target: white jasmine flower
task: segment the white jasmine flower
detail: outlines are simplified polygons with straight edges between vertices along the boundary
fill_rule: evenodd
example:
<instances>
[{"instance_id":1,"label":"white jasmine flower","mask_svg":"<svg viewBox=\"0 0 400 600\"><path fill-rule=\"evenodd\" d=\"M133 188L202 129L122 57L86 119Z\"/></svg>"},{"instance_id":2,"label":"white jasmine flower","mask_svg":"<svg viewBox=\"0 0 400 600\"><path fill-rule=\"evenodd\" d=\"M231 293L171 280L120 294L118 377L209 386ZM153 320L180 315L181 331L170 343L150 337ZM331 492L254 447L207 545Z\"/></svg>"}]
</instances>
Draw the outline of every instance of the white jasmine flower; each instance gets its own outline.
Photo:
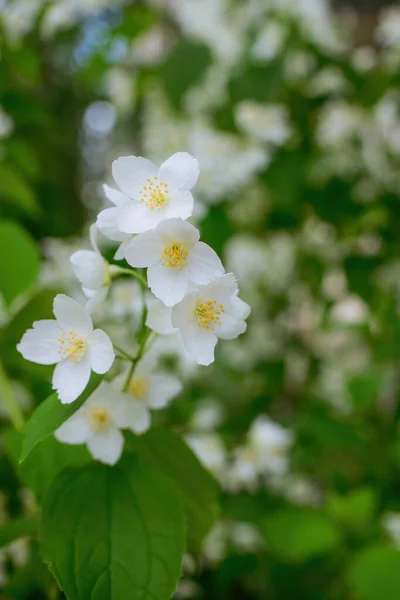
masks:
<instances>
[{"instance_id":1,"label":"white jasmine flower","mask_svg":"<svg viewBox=\"0 0 400 600\"><path fill-rule=\"evenodd\" d=\"M71 403L83 392L89 380L91 371L100 374L106 373L111 367L115 356L110 338L105 332L99 329L93 330L92 320L87 311L76 301L62 294L58 294L54 299L53 310L56 320L43 320L34 322L33 329L27 330L17 348L25 359L40 364L47 365L56 364L52 383L62 403Z\"/></svg>"},{"instance_id":2,"label":"white jasmine flower","mask_svg":"<svg viewBox=\"0 0 400 600\"><path fill-rule=\"evenodd\" d=\"M140 407L130 401L126 394L119 394L110 384L103 382L101 384L78 411L56 430L55 437L62 442L73 445L86 443L93 458L106 464L113 465L119 460L123 450L124 438L120 429L127 428L136 433L141 433L148 428L148 422Z\"/></svg>"},{"instance_id":3,"label":"white jasmine flower","mask_svg":"<svg viewBox=\"0 0 400 600\"><path fill-rule=\"evenodd\" d=\"M92 308L106 297L111 281L110 271L108 262L102 256L98 248L96 238L97 228L95 224L90 227L90 239L93 250L80 250L76 252L70 257L70 261L75 274L82 285L83 294L89 299L86 307L88 310Z\"/></svg>"},{"instance_id":4,"label":"white jasmine flower","mask_svg":"<svg viewBox=\"0 0 400 600\"><path fill-rule=\"evenodd\" d=\"M150 410L156 410L166 407L172 399L176 397L183 389L182 383L175 377L166 373L158 372L154 374L154 359L147 357L139 362L135 369L134 375L129 384L125 394L129 400L131 405L138 407L143 411L149 424L150 424ZM117 378L116 383L122 384L123 378Z\"/></svg>"},{"instance_id":5,"label":"white jasmine flower","mask_svg":"<svg viewBox=\"0 0 400 600\"><path fill-rule=\"evenodd\" d=\"M201 434L191 434L185 437L186 442L203 465L206 468L219 479L223 478L227 465L227 452L221 437L217 434L213 433L203 433Z\"/></svg>"},{"instance_id":6,"label":"white jasmine flower","mask_svg":"<svg viewBox=\"0 0 400 600\"><path fill-rule=\"evenodd\" d=\"M157 229L140 234L132 239L127 246L125 252L125 258L132 267L148 267L148 284L155 296L168 306L172 306L181 301L187 292L190 282L199 285L205 284L224 273L224 269L220 260L215 252L207 245L199 241L199 231L192 225L180 219L168 219L158 225Z\"/></svg>"},{"instance_id":7,"label":"white jasmine flower","mask_svg":"<svg viewBox=\"0 0 400 600\"><path fill-rule=\"evenodd\" d=\"M182 340L188 352L197 363L206 366L212 363L214 359L214 351L218 338L225 339L235 339L247 329L245 320L250 314L250 306L238 298L238 287L234 275L229 273L216 279L207 285L199 287L197 291L191 292L178 304L172 309L172 325L180 330Z\"/></svg>"},{"instance_id":8,"label":"white jasmine flower","mask_svg":"<svg viewBox=\"0 0 400 600\"><path fill-rule=\"evenodd\" d=\"M99 229L103 231L107 227L114 233L115 229L120 232L133 234L140 233L153 229L163 220L176 217L186 219L192 214L194 201L190 189L196 184L199 174L199 162L187 152L176 152L158 168L149 160L142 157L131 156L118 158L113 164L112 169L114 179L122 192L110 198L110 188L106 188L107 195L117 207L104 215L104 210L100 214L98 220Z\"/></svg>"}]
</instances>

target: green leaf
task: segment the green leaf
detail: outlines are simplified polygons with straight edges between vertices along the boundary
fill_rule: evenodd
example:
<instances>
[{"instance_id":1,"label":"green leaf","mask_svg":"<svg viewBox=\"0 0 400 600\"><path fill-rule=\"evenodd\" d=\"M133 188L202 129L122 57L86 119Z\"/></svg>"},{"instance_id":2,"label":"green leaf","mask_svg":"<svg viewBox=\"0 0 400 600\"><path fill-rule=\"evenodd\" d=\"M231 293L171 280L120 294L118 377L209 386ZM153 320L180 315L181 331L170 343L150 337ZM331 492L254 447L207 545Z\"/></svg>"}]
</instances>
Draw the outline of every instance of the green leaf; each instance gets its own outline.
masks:
<instances>
[{"instance_id":1,"label":"green leaf","mask_svg":"<svg viewBox=\"0 0 400 600\"><path fill-rule=\"evenodd\" d=\"M56 391L52 394L36 408L26 426L25 437L23 442L20 460L21 464L26 459L39 442L41 442L53 434L55 430L77 411L98 386L103 378L103 376L92 373L89 383L85 390L77 400L70 404L63 404L59 401Z\"/></svg>"},{"instance_id":2,"label":"green leaf","mask_svg":"<svg viewBox=\"0 0 400 600\"><path fill-rule=\"evenodd\" d=\"M184 41L174 47L172 51L166 59L160 70L160 76L164 84L166 92L172 104L176 109L180 108L182 99L185 92L197 82L198 82L206 68L211 64L211 55L209 50L206 46L188 41Z\"/></svg>"},{"instance_id":3,"label":"green leaf","mask_svg":"<svg viewBox=\"0 0 400 600\"><path fill-rule=\"evenodd\" d=\"M144 435L134 438L134 447L174 481L182 495L183 505L186 514L188 526L188 544L190 550L197 551L201 542L212 526L218 516L219 510L218 494L219 490L216 482L209 473L199 462L193 453L182 440L166 430L153 428Z\"/></svg>"},{"instance_id":4,"label":"green leaf","mask_svg":"<svg viewBox=\"0 0 400 600\"><path fill-rule=\"evenodd\" d=\"M400 551L387 547L378 545L369 548L364 551L356 558L349 571L348 575L349 583L359 595L361 600L398 600L400 591Z\"/></svg>"},{"instance_id":5,"label":"green leaf","mask_svg":"<svg viewBox=\"0 0 400 600\"><path fill-rule=\"evenodd\" d=\"M71 445L63 444L57 441L54 436L50 436L43 441L38 443L23 463L19 463L24 436L21 432L10 429L4 433L4 441L6 449L22 482L36 494L39 500L43 498L46 493L48 488L57 475L67 467L81 466L86 464L91 461L91 457L85 445Z\"/></svg>"},{"instance_id":6,"label":"green leaf","mask_svg":"<svg viewBox=\"0 0 400 600\"><path fill-rule=\"evenodd\" d=\"M97 463L80 469L67 470L60 474L51 486L44 504L39 535L42 555L69 600L120 600L124 598L135 600L170 600L175 590L180 573L185 537L184 516L179 494L174 485L167 477L140 457L133 454L127 454L114 468Z\"/></svg>"},{"instance_id":7,"label":"green leaf","mask_svg":"<svg viewBox=\"0 0 400 600\"><path fill-rule=\"evenodd\" d=\"M328 504L327 509L332 518L341 523L347 528L352 530L363 529L368 526L375 510L376 502L376 495L372 489L364 488L357 489L345 496L341 496L336 494L331 494L328 498Z\"/></svg>"},{"instance_id":8,"label":"green leaf","mask_svg":"<svg viewBox=\"0 0 400 600\"><path fill-rule=\"evenodd\" d=\"M8 305L20 294L28 289L34 282L38 274L40 263L39 253L34 242L30 237L20 226L13 222L4 221L0 223L0 256L8 258L0 261L0 292Z\"/></svg>"},{"instance_id":9,"label":"green leaf","mask_svg":"<svg viewBox=\"0 0 400 600\"><path fill-rule=\"evenodd\" d=\"M291 508L279 509L262 521L261 528L267 540L270 550L284 561L291 562L301 562L313 557L333 550L340 544L340 537L338 529L322 514L306 509Z\"/></svg>"},{"instance_id":10,"label":"green leaf","mask_svg":"<svg viewBox=\"0 0 400 600\"><path fill-rule=\"evenodd\" d=\"M20 518L9 522L2 526L0 530L0 549L16 539L23 537L31 536L36 534L38 529L38 520L34 518Z\"/></svg>"},{"instance_id":11,"label":"green leaf","mask_svg":"<svg viewBox=\"0 0 400 600\"><path fill-rule=\"evenodd\" d=\"M35 215L39 212L39 207L35 196L31 188L20 175L16 170L4 163L0 163L0 179L1 183L0 190L0 203L5 202L17 207L31 215Z\"/></svg>"}]
</instances>

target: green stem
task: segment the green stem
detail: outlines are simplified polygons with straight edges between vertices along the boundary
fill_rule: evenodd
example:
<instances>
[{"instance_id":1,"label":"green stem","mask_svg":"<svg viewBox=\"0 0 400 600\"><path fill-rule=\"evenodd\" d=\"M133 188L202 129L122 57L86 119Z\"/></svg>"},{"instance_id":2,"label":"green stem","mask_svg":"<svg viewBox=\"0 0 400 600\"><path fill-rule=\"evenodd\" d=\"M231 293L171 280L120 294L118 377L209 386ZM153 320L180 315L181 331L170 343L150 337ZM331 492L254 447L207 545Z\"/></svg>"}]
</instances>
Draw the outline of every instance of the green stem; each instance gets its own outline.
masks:
<instances>
[{"instance_id":1,"label":"green stem","mask_svg":"<svg viewBox=\"0 0 400 600\"><path fill-rule=\"evenodd\" d=\"M23 414L17 402L13 391L5 371L1 362L0 363L0 395L2 399L4 405L9 415L11 421L16 430L22 430L24 426L24 419Z\"/></svg>"},{"instance_id":2,"label":"green stem","mask_svg":"<svg viewBox=\"0 0 400 600\"><path fill-rule=\"evenodd\" d=\"M146 280L141 274L136 271L129 269L120 267L113 265L114 269L113 268L113 273L117 276L121 274L126 274L135 277L146 289L148 286L148 284Z\"/></svg>"},{"instance_id":3,"label":"green stem","mask_svg":"<svg viewBox=\"0 0 400 600\"><path fill-rule=\"evenodd\" d=\"M116 350L121 354L124 359L132 361L135 360L135 357L134 357L118 346L114 343L113 345L115 349Z\"/></svg>"},{"instance_id":4,"label":"green stem","mask_svg":"<svg viewBox=\"0 0 400 600\"><path fill-rule=\"evenodd\" d=\"M146 348L146 343L149 337L153 330L146 328L141 340L139 350L137 355L132 361L123 389L125 393L128 389L130 383L134 375L135 370L138 363L144 355Z\"/></svg>"}]
</instances>

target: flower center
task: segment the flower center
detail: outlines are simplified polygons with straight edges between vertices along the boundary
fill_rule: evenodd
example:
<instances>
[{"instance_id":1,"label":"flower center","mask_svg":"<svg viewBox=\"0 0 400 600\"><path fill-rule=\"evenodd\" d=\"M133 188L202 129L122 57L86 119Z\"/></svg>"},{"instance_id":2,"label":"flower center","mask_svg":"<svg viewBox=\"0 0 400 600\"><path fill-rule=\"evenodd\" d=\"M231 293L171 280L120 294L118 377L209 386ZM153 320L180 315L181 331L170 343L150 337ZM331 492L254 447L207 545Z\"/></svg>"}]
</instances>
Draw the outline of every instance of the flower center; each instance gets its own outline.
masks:
<instances>
[{"instance_id":1,"label":"flower center","mask_svg":"<svg viewBox=\"0 0 400 600\"><path fill-rule=\"evenodd\" d=\"M164 248L162 256L162 266L173 267L173 268L178 267L181 272L187 265L187 261L188 251L179 243L174 243L170 246Z\"/></svg>"},{"instance_id":2,"label":"flower center","mask_svg":"<svg viewBox=\"0 0 400 600\"><path fill-rule=\"evenodd\" d=\"M168 184L163 182L158 182L158 176L156 176L152 179L148 178L145 185L139 191L140 199L146 206L152 210L159 208L165 205L168 201L169 197L169 193Z\"/></svg>"},{"instance_id":3,"label":"flower center","mask_svg":"<svg viewBox=\"0 0 400 600\"><path fill-rule=\"evenodd\" d=\"M107 430L112 424L112 419L109 411L107 408L99 406L91 406L87 408L87 416L91 429L97 432L102 432Z\"/></svg>"},{"instance_id":4,"label":"flower center","mask_svg":"<svg viewBox=\"0 0 400 600\"><path fill-rule=\"evenodd\" d=\"M224 308L223 304L218 304L216 300L210 300L206 302L197 302L195 310L195 314L197 321L197 323L200 327L214 331L215 329L215 325L221 325L220 315L224 312Z\"/></svg>"},{"instance_id":5,"label":"flower center","mask_svg":"<svg viewBox=\"0 0 400 600\"><path fill-rule=\"evenodd\" d=\"M87 344L86 340L79 338L77 334L71 331L67 335L64 331L58 339L59 345L60 343L59 352L62 360L63 359L67 358L77 363L81 360L86 353L87 349Z\"/></svg>"},{"instance_id":6,"label":"flower center","mask_svg":"<svg viewBox=\"0 0 400 600\"><path fill-rule=\"evenodd\" d=\"M150 380L143 378L133 378L130 383L129 388L129 393L137 400L141 401L145 399L147 395L148 390L150 386Z\"/></svg>"}]
</instances>

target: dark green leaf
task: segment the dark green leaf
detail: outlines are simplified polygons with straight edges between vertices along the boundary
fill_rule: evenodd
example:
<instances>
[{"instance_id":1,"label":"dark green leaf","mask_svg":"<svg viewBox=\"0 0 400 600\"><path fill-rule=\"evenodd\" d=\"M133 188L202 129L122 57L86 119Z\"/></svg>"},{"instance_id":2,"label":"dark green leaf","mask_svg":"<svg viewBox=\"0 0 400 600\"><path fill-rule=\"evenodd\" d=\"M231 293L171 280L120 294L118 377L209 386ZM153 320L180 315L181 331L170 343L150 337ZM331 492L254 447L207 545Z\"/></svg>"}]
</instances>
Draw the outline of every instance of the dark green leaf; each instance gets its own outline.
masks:
<instances>
[{"instance_id":1,"label":"dark green leaf","mask_svg":"<svg viewBox=\"0 0 400 600\"><path fill-rule=\"evenodd\" d=\"M20 518L9 522L3 525L0 530L0 548L7 545L14 540L23 537L35 535L38 529L38 520L33 518Z\"/></svg>"},{"instance_id":2,"label":"dark green leaf","mask_svg":"<svg viewBox=\"0 0 400 600\"><path fill-rule=\"evenodd\" d=\"M129 453L113 469L97 463L80 469L69 469L60 474L50 488L43 509L39 536L42 554L69 600L122 600L169 600L174 592L180 573L185 538L184 517L178 491L167 477L141 458Z\"/></svg>"},{"instance_id":3,"label":"dark green leaf","mask_svg":"<svg viewBox=\"0 0 400 600\"><path fill-rule=\"evenodd\" d=\"M28 289L34 282L38 273L40 262L39 253L33 241L30 237L20 226L13 222L3 221L0 225L0 253L2 257L7 257L7 260L0 260L0 292L3 296L8 305L20 294Z\"/></svg>"},{"instance_id":4,"label":"dark green leaf","mask_svg":"<svg viewBox=\"0 0 400 600\"><path fill-rule=\"evenodd\" d=\"M135 447L142 454L151 461L174 481L182 495L184 509L187 517L188 529L188 539L189 549L197 551L200 543L214 523L219 513L218 492L218 485L209 473L203 467L193 453L182 440L164 429L152 429L144 435L134 438Z\"/></svg>"}]
</instances>

